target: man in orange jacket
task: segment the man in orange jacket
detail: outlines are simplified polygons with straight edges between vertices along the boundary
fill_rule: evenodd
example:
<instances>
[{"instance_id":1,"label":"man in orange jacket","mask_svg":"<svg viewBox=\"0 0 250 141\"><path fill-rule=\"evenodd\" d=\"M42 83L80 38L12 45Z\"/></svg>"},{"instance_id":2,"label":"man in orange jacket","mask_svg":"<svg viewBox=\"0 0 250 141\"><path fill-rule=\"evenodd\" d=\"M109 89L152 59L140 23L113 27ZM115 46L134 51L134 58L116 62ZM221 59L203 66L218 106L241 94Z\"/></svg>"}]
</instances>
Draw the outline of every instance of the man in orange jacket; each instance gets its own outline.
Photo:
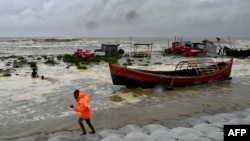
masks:
<instances>
[{"instance_id":1,"label":"man in orange jacket","mask_svg":"<svg viewBox=\"0 0 250 141\"><path fill-rule=\"evenodd\" d=\"M91 128L92 132L91 130L90 134L94 134L95 133L95 129L94 129L92 124L91 123L90 119L91 117L91 113L89 105L89 97L83 92L79 92L79 90L75 90L74 93L74 97L76 100L78 104L78 106L70 105L70 106L75 112L79 112L80 116L79 117L79 121L78 119L79 124L82 129L83 133L80 135L85 135L86 133L86 131L82 122L84 119L90 128Z\"/></svg>"}]
</instances>

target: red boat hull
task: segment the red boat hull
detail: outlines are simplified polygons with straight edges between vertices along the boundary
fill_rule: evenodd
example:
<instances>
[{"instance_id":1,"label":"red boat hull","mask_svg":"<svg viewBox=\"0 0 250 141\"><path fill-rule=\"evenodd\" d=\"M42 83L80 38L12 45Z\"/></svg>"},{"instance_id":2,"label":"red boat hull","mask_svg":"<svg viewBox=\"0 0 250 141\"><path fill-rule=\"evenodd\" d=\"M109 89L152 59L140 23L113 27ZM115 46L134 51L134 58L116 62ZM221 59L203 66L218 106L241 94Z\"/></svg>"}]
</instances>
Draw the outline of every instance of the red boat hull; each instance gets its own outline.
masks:
<instances>
[{"instance_id":1,"label":"red boat hull","mask_svg":"<svg viewBox=\"0 0 250 141\"><path fill-rule=\"evenodd\" d=\"M191 49L192 50L189 50L183 53L183 56L197 56L198 55L200 51L199 50L195 50Z\"/></svg>"},{"instance_id":2,"label":"red boat hull","mask_svg":"<svg viewBox=\"0 0 250 141\"><path fill-rule=\"evenodd\" d=\"M86 59L93 58L95 56L95 52L92 52L88 50L84 51L81 49L77 49L74 54L76 57Z\"/></svg>"},{"instance_id":3,"label":"red boat hull","mask_svg":"<svg viewBox=\"0 0 250 141\"><path fill-rule=\"evenodd\" d=\"M214 81L227 79L230 78L231 68L232 70L233 59L231 59L227 62L226 62L224 67L217 72L211 74L196 76L184 76L164 75L160 75L156 73L150 73L150 71L142 71L140 70L123 67L117 65L111 64L109 64L112 80L114 85L124 85L128 87L153 87L157 84L161 83L162 84L169 85L171 82L173 86L184 86L200 84L205 83L209 83Z\"/></svg>"}]
</instances>

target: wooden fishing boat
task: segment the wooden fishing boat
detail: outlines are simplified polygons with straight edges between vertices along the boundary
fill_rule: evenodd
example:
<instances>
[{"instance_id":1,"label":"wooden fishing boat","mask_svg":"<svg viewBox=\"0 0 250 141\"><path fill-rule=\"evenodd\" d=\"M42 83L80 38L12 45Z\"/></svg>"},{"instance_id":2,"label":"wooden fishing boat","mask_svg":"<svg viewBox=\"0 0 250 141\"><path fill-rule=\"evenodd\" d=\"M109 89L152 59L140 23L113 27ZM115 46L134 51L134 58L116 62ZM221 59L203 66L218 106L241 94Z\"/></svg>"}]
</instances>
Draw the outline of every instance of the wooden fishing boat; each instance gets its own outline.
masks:
<instances>
[{"instance_id":1,"label":"wooden fishing boat","mask_svg":"<svg viewBox=\"0 0 250 141\"><path fill-rule=\"evenodd\" d=\"M95 56L95 52L91 52L90 50L83 51L82 49L77 49L74 53L75 56L79 58L88 59L93 58Z\"/></svg>"},{"instance_id":2,"label":"wooden fishing boat","mask_svg":"<svg viewBox=\"0 0 250 141\"><path fill-rule=\"evenodd\" d=\"M181 42L176 42L172 43L172 49L174 53L178 54L182 54L184 56L197 56L199 54L200 50L194 49L192 46L192 42L190 41L183 41Z\"/></svg>"},{"instance_id":3,"label":"wooden fishing boat","mask_svg":"<svg viewBox=\"0 0 250 141\"><path fill-rule=\"evenodd\" d=\"M200 51L199 50L191 49L183 53L183 56L197 56L198 55Z\"/></svg>"},{"instance_id":4,"label":"wooden fishing boat","mask_svg":"<svg viewBox=\"0 0 250 141\"><path fill-rule=\"evenodd\" d=\"M162 84L166 86L184 86L200 84L213 82L219 80L223 80L231 78L230 75L232 67L233 61L232 57L229 61L215 62L211 60L203 59L188 61L182 61L178 63L173 71L158 71L144 70L134 69L126 67L122 67L114 64L109 64L110 71L112 79L113 85L123 85L129 87L137 87L148 88L156 86L158 84Z\"/></svg>"},{"instance_id":5,"label":"wooden fishing boat","mask_svg":"<svg viewBox=\"0 0 250 141\"><path fill-rule=\"evenodd\" d=\"M250 49L244 50L231 49L231 48L224 46L224 49L223 47L225 54L226 52L226 56L239 57L246 57L250 56Z\"/></svg>"}]
</instances>

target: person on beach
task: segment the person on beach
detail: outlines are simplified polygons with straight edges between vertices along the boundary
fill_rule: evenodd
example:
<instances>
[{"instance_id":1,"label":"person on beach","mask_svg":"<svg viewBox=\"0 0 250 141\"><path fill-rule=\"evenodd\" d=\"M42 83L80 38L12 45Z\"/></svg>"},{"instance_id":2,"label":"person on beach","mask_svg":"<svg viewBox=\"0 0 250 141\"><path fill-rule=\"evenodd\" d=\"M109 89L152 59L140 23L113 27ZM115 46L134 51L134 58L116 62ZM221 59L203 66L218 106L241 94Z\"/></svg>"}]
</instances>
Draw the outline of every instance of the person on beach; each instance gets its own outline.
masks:
<instances>
[{"instance_id":1,"label":"person on beach","mask_svg":"<svg viewBox=\"0 0 250 141\"><path fill-rule=\"evenodd\" d=\"M78 122L82 130L82 134L80 135L85 135L86 133L86 131L82 122L84 119L92 131L91 130L90 134L94 134L95 132L95 130L90 120L91 116L91 112L89 104L89 97L83 92L78 91L80 90L75 90L74 93L74 97L78 104L78 106L70 105L70 109L71 107L75 112L79 112L80 113Z\"/></svg>"},{"instance_id":2,"label":"person on beach","mask_svg":"<svg viewBox=\"0 0 250 141\"><path fill-rule=\"evenodd\" d=\"M34 78L35 78L39 77L38 73L37 73L35 68L33 68L33 72L31 73L31 77Z\"/></svg>"}]
</instances>

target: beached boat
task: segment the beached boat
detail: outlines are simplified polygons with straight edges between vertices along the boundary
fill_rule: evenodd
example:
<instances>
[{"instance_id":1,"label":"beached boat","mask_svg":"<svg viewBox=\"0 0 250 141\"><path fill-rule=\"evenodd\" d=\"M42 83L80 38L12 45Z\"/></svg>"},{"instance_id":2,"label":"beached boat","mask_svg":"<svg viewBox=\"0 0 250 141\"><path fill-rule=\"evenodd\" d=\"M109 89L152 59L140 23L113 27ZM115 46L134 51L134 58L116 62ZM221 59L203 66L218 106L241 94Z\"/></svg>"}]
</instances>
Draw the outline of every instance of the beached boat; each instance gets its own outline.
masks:
<instances>
[{"instance_id":1,"label":"beached boat","mask_svg":"<svg viewBox=\"0 0 250 141\"><path fill-rule=\"evenodd\" d=\"M250 49L244 50L231 49L231 48L224 46L224 48L223 49L226 54L226 56L239 57L246 57L250 56Z\"/></svg>"},{"instance_id":2,"label":"beached boat","mask_svg":"<svg viewBox=\"0 0 250 141\"><path fill-rule=\"evenodd\" d=\"M184 52L183 51L183 56L197 56L198 55L200 51L199 50L191 49L189 50L188 50Z\"/></svg>"},{"instance_id":3,"label":"beached boat","mask_svg":"<svg viewBox=\"0 0 250 141\"><path fill-rule=\"evenodd\" d=\"M213 82L218 80L222 80L229 79L233 62L232 57L229 61L215 62L211 60L203 59L188 61L182 61L178 63L173 71L158 71L144 70L134 69L126 67L122 67L114 64L109 64L110 71L112 79L114 85L123 85L129 87L137 87L148 88L153 87L159 84L163 84L166 86L184 86L200 84Z\"/></svg>"},{"instance_id":4,"label":"beached boat","mask_svg":"<svg viewBox=\"0 0 250 141\"><path fill-rule=\"evenodd\" d=\"M93 58L95 56L95 52L91 52L90 50L83 51L82 49L77 49L74 53L75 56L79 58L88 59Z\"/></svg>"},{"instance_id":5,"label":"beached boat","mask_svg":"<svg viewBox=\"0 0 250 141\"><path fill-rule=\"evenodd\" d=\"M166 55L174 53L177 54L182 54L184 56L198 56L196 55L203 56L212 56L214 57L219 55L216 53L217 49L217 46L211 41L205 39L201 42L203 43L199 42L184 41L178 42L173 42L172 44L172 48L169 48L165 49L163 53Z\"/></svg>"},{"instance_id":6,"label":"beached boat","mask_svg":"<svg viewBox=\"0 0 250 141\"><path fill-rule=\"evenodd\" d=\"M192 48L192 42L188 41L183 41L181 42L176 42L172 43L172 47L173 45L172 49L174 53L178 54L182 54L184 56L197 56L199 52L199 50L193 49Z\"/></svg>"}]
</instances>

